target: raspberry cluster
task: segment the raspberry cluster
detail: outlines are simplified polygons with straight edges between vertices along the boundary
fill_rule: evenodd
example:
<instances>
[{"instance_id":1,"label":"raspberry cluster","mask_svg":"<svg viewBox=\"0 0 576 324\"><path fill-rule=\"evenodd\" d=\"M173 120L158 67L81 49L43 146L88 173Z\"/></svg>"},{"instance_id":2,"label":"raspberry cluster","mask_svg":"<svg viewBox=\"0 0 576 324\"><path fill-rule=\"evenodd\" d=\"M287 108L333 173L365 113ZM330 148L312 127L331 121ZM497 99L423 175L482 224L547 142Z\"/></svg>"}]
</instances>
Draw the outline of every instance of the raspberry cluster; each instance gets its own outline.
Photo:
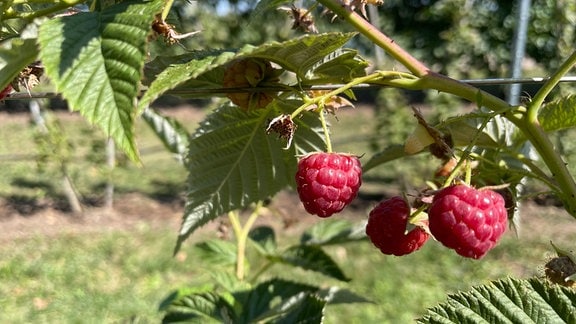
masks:
<instances>
[{"instance_id":1,"label":"raspberry cluster","mask_svg":"<svg viewBox=\"0 0 576 324\"><path fill-rule=\"evenodd\" d=\"M443 189L435 194L428 209L428 226L430 234L443 245L454 250L460 255L468 258L479 259L495 246L507 228L507 211L503 197L494 191L487 189L476 189L467 185L454 185ZM370 213L366 228L366 232L371 241L383 254L403 255L411 253L417 250L427 241L429 234L424 228L426 224L410 229L406 226L410 216L410 209L407 203L400 197L395 197L379 203Z\"/></svg>"},{"instance_id":2,"label":"raspberry cluster","mask_svg":"<svg viewBox=\"0 0 576 324\"><path fill-rule=\"evenodd\" d=\"M382 201L370 211L365 231L370 240L383 254L401 256L419 250L428 240L430 236L462 256L475 259L481 258L496 245L506 229L508 216L504 198L496 192L486 188L479 189L466 185L455 185L440 189L420 212L427 211L427 220L425 212L416 222L412 217L410 207L406 200L399 196ZM357 195L361 182L362 171L359 159L349 154L316 152L302 157L299 161L295 178L300 199L308 212L323 217L328 217L343 210Z\"/></svg>"}]
</instances>

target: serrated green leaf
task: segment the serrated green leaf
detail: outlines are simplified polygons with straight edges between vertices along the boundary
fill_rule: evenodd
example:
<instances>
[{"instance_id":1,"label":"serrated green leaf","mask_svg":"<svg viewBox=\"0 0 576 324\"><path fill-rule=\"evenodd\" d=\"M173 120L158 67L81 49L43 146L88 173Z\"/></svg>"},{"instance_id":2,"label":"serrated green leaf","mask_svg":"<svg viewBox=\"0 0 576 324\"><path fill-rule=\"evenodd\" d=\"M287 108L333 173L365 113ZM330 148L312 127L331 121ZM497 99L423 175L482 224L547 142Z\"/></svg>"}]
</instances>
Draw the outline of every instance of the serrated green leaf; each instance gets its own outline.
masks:
<instances>
[{"instance_id":1,"label":"serrated green leaf","mask_svg":"<svg viewBox=\"0 0 576 324\"><path fill-rule=\"evenodd\" d=\"M88 121L101 127L133 161L140 161L134 138L134 122L136 98L138 94L143 65L145 60L147 39L154 16L162 8L163 0L147 1L128 1L108 7L103 12L82 12L74 15L64 16L52 19L41 25L39 39L41 48L40 57L45 66L46 73L59 91L67 99L71 109L79 111Z\"/></svg>"},{"instance_id":2,"label":"serrated green leaf","mask_svg":"<svg viewBox=\"0 0 576 324\"><path fill-rule=\"evenodd\" d=\"M382 151L372 156L367 162L363 164L362 169L363 167L363 174L375 167L380 165L403 157L407 155L404 148L404 145L396 144L397 145L392 145L386 148Z\"/></svg>"},{"instance_id":3,"label":"serrated green leaf","mask_svg":"<svg viewBox=\"0 0 576 324\"><path fill-rule=\"evenodd\" d=\"M339 49L329 54L312 67L310 71L311 75L308 79L325 80L331 82L339 82L344 83L348 82L354 78L361 77L366 75L366 68L368 67L369 63L358 55L357 50L347 49Z\"/></svg>"},{"instance_id":4,"label":"serrated green leaf","mask_svg":"<svg viewBox=\"0 0 576 324\"><path fill-rule=\"evenodd\" d=\"M183 296L173 301L171 305L167 307L165 315L162 322L167 323L187 322L194 323L233 323L236 319L236 315L231 305L226 300L216 293L212 292L206 292L202 293L196 293Z\"/></svg>"},{"instance_id":5,"label":"serrated green leaf","mask_svg":"<svg viewBox=\"0 0 576 324\"><path fill-rule=\"evenodd\" d=\"M328 220L317 223L302 234L301 240L301 244L308 245L316 245L321 246L335 244L342 244L362 240L366 238L365 231L365 223L363 222L359 224L352 225L349 221L343 220Z\"/></svg>"},{"instance_id":6,"label":"serrated green leaf","mask_svg":"<svg viewBox=\"0 0 576 324\"><path fill-rule=\"evenodd\" d=\"M183 222L180 230L176 251L180 248L181 243L195 230L209 221L229 211L248 206L253 203L270 197L288 185L293 185L297 162L296 155L323 149L324 139L321 126L317 116L311 113L306 113L294 121L298 125L292 146L288 149L284 149L285 143L275 135L265 133L266 121L287 112L283 109L294 109L297 103L283 102L270 104L268 109L245 112L233 106L223 106L207 117L193 135L189 146L187 162L189 189Z\"/></svg>"},{"instance_id":7,"label":"serrated green leaf","mask_svg":"<svg viewBox=\"0 0 576 324\"><path fill-rule=\"evenodd\" d=\"M275 252L277 247L275 233L273 228L269 226L259 226L252 229L249 233L249 237L254 243L258 251L262 254L271 254Z\"/></svg>"},{"instance_id":8,"label":"serrated green leaf","mask_svg":"<svg viewBox=\"0 0 576 324\"><path fill-rule=\"evenodd\" d=\"M279 324L306 323L309 324L319 324L323 322L324 316L324 310L326 306L327 302L317 296L305 293L300 293L299 295L295 296L281 304L278 308L281 309L284 313L281 317L275 320L274 323Z\"/></svg>"},{"instance_id":9,"label":"serrated green leaf","mask_svg":"<svg viewBox=\"0 0 576 324\"><path fill-rule=\"evenodd\" d=\"M291 71L301 78L305 78L307 72L319 62L350 40L357 33L327 33L323 34L312 34L303 36L284 42L271 42L256 47L252 46L246 46L239 50L237 58L242 58L255 57L265 59L278 64L288 71Z\"/></svg>"},{"instance_id":10,"label":"serrated green leaf","mask_svg":"<svg viewBox=\"0 0 576 324\"><path fill-rule=\"evenodd\" d=\"M158 57L154 60L146 65L146 81L150 85L139 102L139 111L143 111L147 107L156 99L167 91L174 89L179 86L197 91L203 89L221 88L224 71L223 65L233 60L235 53L231 51L215 50L207 50L205 51L196 51L173 57ZM187 93L174 93L177 95L189 97L195 97ZM208 95L200 92L199 97Z\"/></svg>"},{"instance_id":11,"label":"serrated green leaf","mask_svg":"<svg viewBox=\"0 0 576 324\"><path fill-rule=\"evenodd\" d=\"M373 303L373 302L349 290L334 286L328 288L320 290L317 295L327 302L329 304L337 304L360 303Z\"/></svg>"},{"instance_id":12,"label":"serrated green leaf","mask_svg":"<svg viewBox=\"0 0 576 324\"><path fill-rule=\"evenodd\" d=\"M148 108L143 111L142 117L151 128L155 134L169 151L177 156L179 160L183 161L189 142L189 134L185 127L174 118L163 116L156 111L150 108Z\"/></svg>"},{"instance_id":13,"label":"serrated green leaf","mask_svg":"<svg viewBox=\"0 0 576 324\"><path fill-rule=\"evenodd\" d=\"M36 24L32 23L25 28L21 37L6 39L0 43L0 89L4 89L7 85L11 83L25 67L37 60L38 53L38 49L36 41Z\"/></svg>"},{"instance_id":14,"label":"serrated green leaf","mask_svg":"<svg viewBox=\"0 0 576 324\"><path fill-rule=\"evenodd\" d=\"M298 245L290 248L280 255L280 262L303 268L304 269L318 272L330 277L343 281L350 281L350 278L346 277L342 270L335 261L318 246Z\"/></svg>"},{"instance_id":15,"label":"serrated green leaf","mask_svg":"<svg viewBox=\"0 0 576 324\"><path fill-rule=\"evenodd\" d=\"M539 110L538 117L540 124L546 132L561 130L562 129L571 128L576 126L576 95L571 95L548 103Z\"/></svg>"},{"instance_id":16,"label":"serrated green leaf","mask_svg":"<svg viewBox=\"0 0 576 324\"><path fill-rule=\"evenodd\" d=\"M174 57L158 57L147 65L147 78L150 82L150 86L139 103L139 110L143 110L154 100L164 93L170 90L174 94L185 97L191 97L214 96L216 91L222 88L225 66L233 60L249 58L259 58L274 62L289 71L296 73L301 79L305 79L307 72L320 61L337 49L344 45L355 33L328 33L324 34L307 35L284 42L272 42L257 46L247 45L237 51L210 50L206 51L197 51Z\"/></svg>"},{"instance_id":17,"label":"serrated green leaf","mask_svg":"<svg viewBox=\"0 0 576 324\"><path fill-rule=\"evenodd\" d=\"M195 246L199 254L201 260L217 264L228 265L235 264L237 259L236 246L230 242L216 239L212 239L214 240L210 240L198 243Z\"/></svg>"},{"instance_id":18,"label":"serrated green leaf","mask_svg":"<svg viewBox=\"0 0 576 324\"><path fill-rule=\"evenodd\" d=\"M282 314L277 310L278 305L294 296L304 292L307 293L314 293L318 291L319 287L309 285L286 280L275 278L261 283L252 289L233 293L234 299L239 304L234 306L243 310L240 316L243 323L260 322L265 319L274 318Z\"/></svg>"},{"instance_id":19,"label":"serrated green leaf","mask_svg":"<svg viewBox=\"0 0 576 324\"><path fill-rule=\"evenodd\" d=\"M471 125L469 121L463 119L459 119L459 120L451 122L446 126L452 138L454 146L463 147L470 145L473 142L475 146L489 148L498 148L499 146L497 142L490 136L484 132L478 133L478 128L473 125Z\"/></svg>"},{"instance_id":20,"label":"serrated green leaf","mask_svg":"<svg viewBox=\"0 0 576 324\"><path fill-rule=\"evenodd\" d=\"M445 303L429 309L426 315L417 321L421 323L477 323L481 322L492 323L576 323L576 291L560 286L551 284L541 279L535 278L524 280L508 278L485 285L474 287L469 291L451 295Z\"/></svg>"}]
</instances>

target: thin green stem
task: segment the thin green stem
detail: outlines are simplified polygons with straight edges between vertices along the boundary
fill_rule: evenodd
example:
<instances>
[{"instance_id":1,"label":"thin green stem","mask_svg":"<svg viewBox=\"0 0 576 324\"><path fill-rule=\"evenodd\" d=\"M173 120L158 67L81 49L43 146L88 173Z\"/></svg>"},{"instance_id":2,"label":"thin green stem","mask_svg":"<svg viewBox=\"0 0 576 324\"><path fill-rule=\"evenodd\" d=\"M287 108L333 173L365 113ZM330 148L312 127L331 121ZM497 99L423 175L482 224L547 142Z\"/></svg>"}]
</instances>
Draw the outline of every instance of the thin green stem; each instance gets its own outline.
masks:
<instances>
[{"instance_id":1,"label":"thin green stem","mask_svg":"<svg viewBox=\"0 0 576 324\"><path fill-rule=\"evenodd\" d=\"M537 151L542 159L546 164L551 173L552 177L556 180L561 191L557 193L563 201L565 208L570 214L576 218L576 183L572 175L568 169L567 164L555 150L553 144L548 137L546 133L538 123L531 123L525 119L525 123L520 127L524 132L528 139Z\"/></svg>"},{"instance_id":2,"label":"thin green stem","mask_svg":"<svg viewBox=\"0 0 576 324\"><path fill-rule=\"evenodd\" d=\"M528 121L531 123L537 123L538 111L543 104L546 98L550 93L558 84L563 76L565 76L576 64L576 50L559 68L547 81L540 89L535 95L532 99L528 107Z\"/></svg>"},{"instance_id":3,"label":"thin green stem","mask_svg":"<svg viewBox=\"0 0 576 324\"><path fill-rule=\"evenodd\" d=\"M171 9L174 2L174 0L166 0L166 1L165 5L161 14L161 17L163 21L166 20L167 16L168 16L169 12Z\"/></svg>"},{"instance_id":4,"label":"thin green stem","mask_svg":"<svg viewBox=\"0 0 576 324\"><path fill-rule=\"evenodd\" d=\"M238 280L244 280L245 276L246 249L249 233L255 222L259 216L260 209L263 205L262 201L258 202L253 211L244 225L244 226L241 225L238 212L234 211L229 212L228 214L237 242L237 253L236 272L236 276Z\"/></svg>"},{"instance_id":5,"label":"thin green stem","mask_svg":"<svg viewBox=\"0 0 576 324\"><path fill-rule=\"evenodd\" d=\"M333 152L332 147L332 145L330 137L330 132L328 128L325 116L325 113L322 108L321 112L320 110L319 112L321 124L326 138L326 149L328 153L329 153Z\"/></svg>"},{"instance_id":6,"label":"thin green stem","mask_svg":"<svg viewBox=\"0 0 576 324\"><path fill-rule=\"evenodd\" d=\"M291 114L291 118L294 119L309 107L313 105L318 105L328 100L334 96L336 96L358 85L370 83L375 84L385 84L414 90L422 88L419 85L419 79L410 74L392 71L378 71L366 76L357 78L356 78L350 82L334 90L320 96L312 98L305 98L304 103Z\"/></svg>"},{"instance_id":7,"label":"thin green stem","mask_svg":"<svg viewBox=\"0 0 576 324\"><path fill-rule=\"evenodd\" d=\"M320 3L332 11L338 16L343 18L361 33L375 44L383 49L395 59L401 63L411 72L415 75L420 77L428 74L429 70L424 64L412 56L390 38L384 34L358 14L353 11L347 6L343 5L339 0L319 0Z\"/></svg>"},{"instance_id":8,"label":"thin green stem","mask_svg":"<svg viewBox=\"0 0 576 324\"><path fill-rule=\"evenodd\" d=\"M245 244L242 248L240 243L242 235L243 230L242 229L237 211L229 211L228 216L230 221L237 241L237 250L236 273L236 277L241 280L244 276L245 248Z\"/></svg>"}]
</instances>

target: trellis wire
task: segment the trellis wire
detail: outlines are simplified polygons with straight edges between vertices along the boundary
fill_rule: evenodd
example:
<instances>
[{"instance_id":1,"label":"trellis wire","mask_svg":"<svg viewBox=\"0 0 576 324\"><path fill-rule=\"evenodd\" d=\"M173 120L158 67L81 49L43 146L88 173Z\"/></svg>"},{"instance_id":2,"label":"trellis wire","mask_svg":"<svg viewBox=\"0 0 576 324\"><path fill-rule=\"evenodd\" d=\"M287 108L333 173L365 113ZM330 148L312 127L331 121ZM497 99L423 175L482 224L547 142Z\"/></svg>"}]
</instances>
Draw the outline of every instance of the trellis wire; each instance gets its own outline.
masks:
<instances>
[{"instance_id":1,"label":"trellis wire","mask_svg":"<svg viewBox=\"0 0 576 324\"><path fill-rule=\"evenodd\" d=\"M286 91L286 87L248 87L246 88L215 88L193 89L171 90L166 93L171 94L184 95L188 94L192 95L197 94L220 94L246 92L273 92ZM542 84L550 78L544 77L531 77L529 78L497 78L475 79L468 79L460 80L461 82L476 86L504 85L519 84ZM58 97L60 94L53 92L20 92L11 94L3 100L19 100L30 99L51 98ZM335 90L345 85L343 84L332 84L328 85L321 85L294 87L294 89L311 90ZM355 89L376 88L387 87L382 85L364 84L360 84L351 88ZM576 82L576 76L565 76L560 79L560 82L567 83Z\"/></svg>"}]
</instances>

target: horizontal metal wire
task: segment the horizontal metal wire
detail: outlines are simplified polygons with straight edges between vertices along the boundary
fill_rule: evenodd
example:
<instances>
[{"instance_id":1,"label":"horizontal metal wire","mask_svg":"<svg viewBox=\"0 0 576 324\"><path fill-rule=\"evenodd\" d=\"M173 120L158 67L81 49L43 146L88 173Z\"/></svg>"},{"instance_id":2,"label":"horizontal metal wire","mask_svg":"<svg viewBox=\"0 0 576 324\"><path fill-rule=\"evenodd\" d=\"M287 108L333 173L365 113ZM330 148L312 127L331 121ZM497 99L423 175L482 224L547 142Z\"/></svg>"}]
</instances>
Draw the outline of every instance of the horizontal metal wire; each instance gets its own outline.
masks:
<instances>
[{"instance_id":1,"label":"horizontal metal wire","mask_svg":"<svg viewBox=\"0 0 576 324\"><path fill-rule=\"evenodd\" d=\"M196 88L173 90L166 92L175 95L225 94L227 93L258 92L274 92L287 91L286 87L249 87L245 88ZM476 79L468 79L460 80L461 82L476 86L500 85L521 84L542 84L550 78L538 77L532 77L530 78L498 78ZM20 92L11 94L3 100L11 100L34 99L59 97L59 93L47 92ZM331 84L327 85L323 85L303 86L298 88L304 90L335 90L345 85L343 84ZM385 87L381 85L362 84L352 87L355 89ZM564 76L558 82L576 82L576 76Z\"/></svg>"}]
</instances>

